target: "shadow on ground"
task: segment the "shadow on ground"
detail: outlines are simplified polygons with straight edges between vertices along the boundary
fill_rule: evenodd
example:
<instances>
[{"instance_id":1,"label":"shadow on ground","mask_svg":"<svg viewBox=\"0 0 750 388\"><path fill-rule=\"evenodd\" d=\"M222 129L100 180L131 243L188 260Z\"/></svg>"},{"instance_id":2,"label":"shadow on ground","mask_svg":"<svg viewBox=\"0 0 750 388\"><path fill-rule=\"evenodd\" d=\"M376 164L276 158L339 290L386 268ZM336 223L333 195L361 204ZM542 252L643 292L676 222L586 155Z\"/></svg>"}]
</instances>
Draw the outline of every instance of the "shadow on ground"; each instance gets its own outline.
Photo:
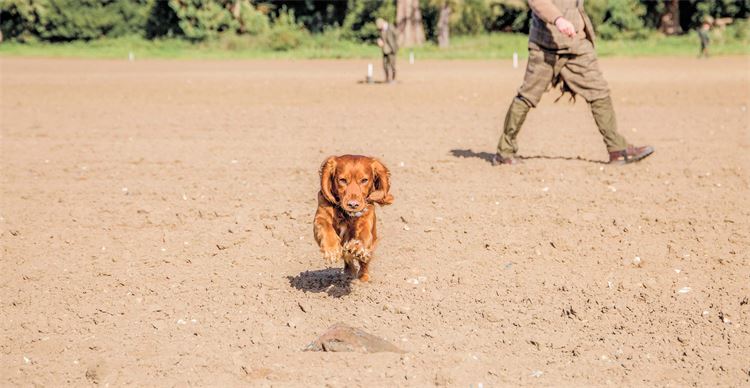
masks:
<instances>
[{"instance_id":1,"label":"shadow on ground","mask_svg":"<svg viewBox=\"0 0 750 388\"><path fill-rule=\"evenodd\" d=\"M402 81L387 82L383 80L373 80L372 82L368 82L365 80L361 80L357 81L357 84L371 84L390 85L396 85L400 83Z\"/></svg>"},{"instance_id":2,"label":"shadow on ground","mask_svg":"<svg viewBox=\"0 0 750 388\"><path fill-rule=\"evenodd\" d=\"M351 292L351 278L344 274L343 270L339 268L328 268L319 270L301 272L296 276L287 276L290 286L305 292L313 292L318 293L325 292L330 296L338 298L347 295Z\"/></svg>"},{"instance_id":3,"label":"shadow on ground","mask_svg":"<svg viewBox=\"0 0 750 388\"><path fill-rule=\"evenodd\" d=\"M455 157L460 158L476 158L481 159L491 164L493 159L494 153L482 152L476 152L470 149L453 149L449 152ZM578 156L574 157L560 156L532 155L534 156L518 156L519 159L524 160L543 159L552 160L581 161L596 164L607 164L603 161L595 160L585 158Z\"/></svg>"}]
</instances>

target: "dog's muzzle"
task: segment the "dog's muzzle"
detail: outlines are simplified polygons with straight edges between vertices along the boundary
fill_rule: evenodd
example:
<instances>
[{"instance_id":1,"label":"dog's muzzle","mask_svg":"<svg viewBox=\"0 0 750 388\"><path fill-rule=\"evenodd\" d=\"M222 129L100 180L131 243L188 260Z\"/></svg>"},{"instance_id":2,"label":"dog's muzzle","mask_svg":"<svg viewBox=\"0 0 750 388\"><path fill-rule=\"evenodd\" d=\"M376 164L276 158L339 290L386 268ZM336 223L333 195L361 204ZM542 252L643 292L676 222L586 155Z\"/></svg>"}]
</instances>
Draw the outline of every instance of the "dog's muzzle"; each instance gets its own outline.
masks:
<instances>
[{"instance_id":1,"label":"dog's muzzle","mask_svg":"<svg viewBox=\"0 0 750 388\"><path fill-rule=\"evenodd\" d=\"M356 218L360 217L366 213L368 209L366 207L361 211L354 212L346 211L345 212L349 217L353 217Z\"/></svg>"}]
</instances>

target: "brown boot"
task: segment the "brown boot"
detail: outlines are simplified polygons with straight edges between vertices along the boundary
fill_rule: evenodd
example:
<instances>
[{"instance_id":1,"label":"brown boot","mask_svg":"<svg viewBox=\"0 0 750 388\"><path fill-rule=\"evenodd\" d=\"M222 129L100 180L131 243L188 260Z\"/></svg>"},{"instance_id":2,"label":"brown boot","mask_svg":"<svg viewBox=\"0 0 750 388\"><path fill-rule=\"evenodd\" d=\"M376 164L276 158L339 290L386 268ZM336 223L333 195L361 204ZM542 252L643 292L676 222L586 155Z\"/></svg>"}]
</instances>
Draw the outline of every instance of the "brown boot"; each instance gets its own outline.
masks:
<instances>
[{"instance_id":1,"label":"brown boot","mask_svg":"<svg viewBox=\"0 0 750 388\"><path fill-rule=\"evenodd\" d=\"M610 158L609 164L618 165L622 165L631 163L639 161L651 155L654 151L653 147L649 146L636 147L632 145L628 145L626 149L618 151L609 152Z\"/></svg>"},{"instance_id":2,"label":"brown boot","mask_svg":"<svg viewBox=\"0 0 750 388\"><path fill-rule=\"evenodd\" d=\"M523 162L519 159L515 157L504 157L499 154L495 154L491 162L493 166L504 165L514 165L522 163Z\"/></svg>"}]
</instances>

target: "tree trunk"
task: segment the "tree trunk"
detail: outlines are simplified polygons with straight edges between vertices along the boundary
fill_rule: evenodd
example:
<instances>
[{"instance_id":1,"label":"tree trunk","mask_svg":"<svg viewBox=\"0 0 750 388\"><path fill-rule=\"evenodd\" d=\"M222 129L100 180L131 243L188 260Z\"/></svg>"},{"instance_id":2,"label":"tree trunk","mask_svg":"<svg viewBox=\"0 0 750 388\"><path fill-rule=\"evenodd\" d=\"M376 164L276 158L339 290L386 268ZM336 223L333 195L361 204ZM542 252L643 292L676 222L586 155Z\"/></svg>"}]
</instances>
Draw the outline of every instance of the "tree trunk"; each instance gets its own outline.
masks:
<instances>
[{"instance_id":1,"label":"tree trunk","mask_svg":"<svg viewBox=\"0 0 750 388\"><path fill-rule=\"evenodd\" d=\"M660 22L659 30L663 33L667 35L673 35L683 33L680 22L679 0L667 0L666 11L662 16Z\"/></svg>"},{"instance_id":2,"label":"tree trunk","mask_svg":"<svg viewBox=\"0 0 750 388\"><path fill-rule=\"evenodd\" d=\"M444 48L449 47L450 33L450 22L451 8L446 0L441 10L439 15L438 26L438 39L439 47Z\"/></svg>"},{"instance_id":3,"label":"tree trunk","mask_svg":"<svg viewBox=\"0 0 750 388\"><path fill-rule=\"evenodd\" d=\"M397 5L396 26L399 37L399 45L405 47L410 47L422 45L425 41L425 37L421 13L419 6L419 0L397 0Z\"/></svg>"},{"instance_id":4,"label":"tree trunk","mask_svg":"<svg viewBox=\"0 0 750 388\"><path fill-rule=\"evenodd\" d=\"M234 19L239 20L241 15L241 0L235 0L234 4L232 6L231 11L234 18Z\"/></svg>"}]
</instances>

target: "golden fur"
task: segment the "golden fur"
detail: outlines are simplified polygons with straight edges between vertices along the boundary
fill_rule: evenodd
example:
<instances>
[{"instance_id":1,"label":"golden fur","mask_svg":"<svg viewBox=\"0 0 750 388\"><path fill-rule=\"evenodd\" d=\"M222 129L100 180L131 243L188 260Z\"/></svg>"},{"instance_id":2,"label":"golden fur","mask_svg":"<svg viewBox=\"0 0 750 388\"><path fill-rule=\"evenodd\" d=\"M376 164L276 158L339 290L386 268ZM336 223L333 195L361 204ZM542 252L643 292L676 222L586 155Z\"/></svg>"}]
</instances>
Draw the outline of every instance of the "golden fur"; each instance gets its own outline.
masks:
<instances>
[{"instance_id":1,"label":"golden fur","mask_svg":"<svg viewBox=\"0 0 750 388\"><path fill-rule=\"evenodd\" d=\"M314 221L314 235L325 260L331 264L343 258L346 272L364 282L369 280L368 268L377 240L375 204L386 205L393 203L393 198L390 192L390 172L379 160L366 156L350 155L328 157L323 163L320 170L321 188L318 194L318 206ZM359 272L354 267L354 261L359 262Z\"/></svg>"}]
</instances>

